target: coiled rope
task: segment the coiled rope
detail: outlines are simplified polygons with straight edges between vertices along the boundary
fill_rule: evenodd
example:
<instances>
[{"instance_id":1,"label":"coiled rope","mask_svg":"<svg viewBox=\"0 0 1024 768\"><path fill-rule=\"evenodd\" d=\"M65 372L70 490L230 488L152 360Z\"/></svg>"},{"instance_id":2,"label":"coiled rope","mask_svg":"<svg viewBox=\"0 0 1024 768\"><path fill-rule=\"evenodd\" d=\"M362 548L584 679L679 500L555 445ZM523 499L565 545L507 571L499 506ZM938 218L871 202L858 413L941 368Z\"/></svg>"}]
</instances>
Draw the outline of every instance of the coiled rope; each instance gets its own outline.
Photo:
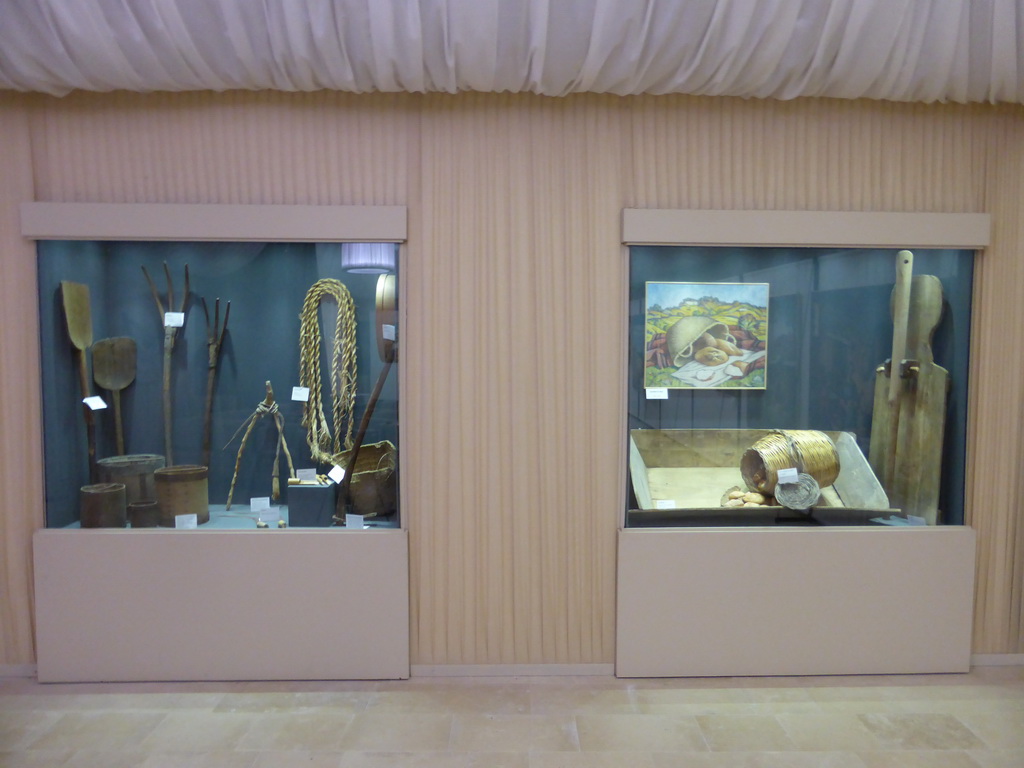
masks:
<instances>
[{"instance_id":1,"label":"coiled rope","mask_svg":"<svg viewBox=\"0 0 1024 768\"><path fill-rule=\"evenodd\" d=\"M353 419L357 385L355 304L347 287L338 280L326 278L318 281L307 292L300 317L300 386L309 388L309 397L304 410L302 425L307 431L307 443L314 461L323 464L335 464L339 462L341 452L352 448ZM322 399L321 366L321 337L318 314L321 301L332 297L338 306L331 362L331 384L333 433L325 415Z\"/></svg>"}]
</instances>

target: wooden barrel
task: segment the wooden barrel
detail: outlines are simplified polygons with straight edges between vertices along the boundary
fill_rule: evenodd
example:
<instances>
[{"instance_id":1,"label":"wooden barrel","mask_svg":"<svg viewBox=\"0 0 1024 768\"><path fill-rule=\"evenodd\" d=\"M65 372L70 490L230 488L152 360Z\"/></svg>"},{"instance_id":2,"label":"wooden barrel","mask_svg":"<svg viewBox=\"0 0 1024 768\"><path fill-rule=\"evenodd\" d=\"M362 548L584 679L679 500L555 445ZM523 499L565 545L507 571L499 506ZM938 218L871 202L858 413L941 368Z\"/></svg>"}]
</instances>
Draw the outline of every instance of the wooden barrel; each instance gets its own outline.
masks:
<instances>
[{"instance_id":1,"label":"wooden barrel","mask_svg":"<svg viewBox=\"0 0 1024 768\"><path fill-rule=\"evenodd\" d=\"M80 516L82 528L124 528L126 524L126 489L123 483L100 483L81 487L80 492Z\"/></svg>"},{"instance_id":2,"label":"wooden barrel","mask_svg":"<svg viewBox=\"0 0 1024 768\"><path fill-rule=\"evenodd\" d=\"M175 518L180 515L195 514L199 525L209 521L208 481L208 467L198 465L177 465L158 469L154 473L156 494L159 510L159 525L165 527L175 527Z\"/></svg>"},{"instance_id":3,"label":"wooden barrel","mask_svg":"<svg viewBox=\"0 0 1024 768\"><path fill-rule=\"evenodd\" d=\"M159 523L159 505L154 499L153 501L139 501L128 504L127 515L131 528L144 528L157 527Z\"/></svg>"},{"instance_id":4,"label":"wooden barrel","mask_svg":"<svg viewBox=\"0 0 1024 768\"><path fill-rule=\"evenodd\" d=\"M155 492L154 471L165 466L165 456L153 454L136 454L104 458L97 461L99 479L103 482L123 483L126 488L127 504L142 501L155 501L156 497Z\"/></svg>"}]
</instances>

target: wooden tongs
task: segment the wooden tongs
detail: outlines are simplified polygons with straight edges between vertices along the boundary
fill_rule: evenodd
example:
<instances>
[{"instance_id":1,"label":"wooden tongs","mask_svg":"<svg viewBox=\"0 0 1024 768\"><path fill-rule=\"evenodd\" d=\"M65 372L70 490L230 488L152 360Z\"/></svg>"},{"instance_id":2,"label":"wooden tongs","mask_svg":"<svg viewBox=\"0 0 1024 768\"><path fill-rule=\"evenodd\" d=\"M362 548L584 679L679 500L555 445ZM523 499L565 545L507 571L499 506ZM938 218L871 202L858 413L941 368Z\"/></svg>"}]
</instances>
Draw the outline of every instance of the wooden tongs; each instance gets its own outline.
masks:
<instances>
[{"instance_id":1,"label":"wooden tongs","mask_svg":"<svg viewBox=\"0 0 1024 768\"><path fill-rule=\"evenodd\" d=\"M142 269L151 290L164 329L163 352L163 386L162 384L165 458L167 466L173 465L172 436L171 371L171 360L179 325L168 325L166 315L171 312L184 313L188 299L190 288L188 263L184 268L184 290L179 307L174 310L174 289L168 265L165 261L163 265L167 283L167 307L166 310L155 285L144 265Z\"/></svg>"}]
</instances>

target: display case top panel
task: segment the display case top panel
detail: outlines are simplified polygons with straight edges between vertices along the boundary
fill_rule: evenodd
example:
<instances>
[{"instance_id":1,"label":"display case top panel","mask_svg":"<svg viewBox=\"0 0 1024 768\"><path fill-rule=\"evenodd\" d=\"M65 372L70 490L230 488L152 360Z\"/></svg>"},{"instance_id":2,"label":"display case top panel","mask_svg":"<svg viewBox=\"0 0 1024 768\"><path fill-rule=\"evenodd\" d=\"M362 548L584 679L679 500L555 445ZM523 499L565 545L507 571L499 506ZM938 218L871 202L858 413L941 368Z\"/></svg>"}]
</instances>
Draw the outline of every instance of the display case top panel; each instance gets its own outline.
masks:
<instances>
[{"instance_id":1,"label":"display case top panel","mask_svg":"<svg viewBox=\"0 0 1024 768\"><path fill-rule=\"evenodd\" d=\"M627 526L905 524L962 523L973 252L968 250L634 245L630 247ZM895 381L890 361L897 360Z\"/></svg>"}]
</instances>

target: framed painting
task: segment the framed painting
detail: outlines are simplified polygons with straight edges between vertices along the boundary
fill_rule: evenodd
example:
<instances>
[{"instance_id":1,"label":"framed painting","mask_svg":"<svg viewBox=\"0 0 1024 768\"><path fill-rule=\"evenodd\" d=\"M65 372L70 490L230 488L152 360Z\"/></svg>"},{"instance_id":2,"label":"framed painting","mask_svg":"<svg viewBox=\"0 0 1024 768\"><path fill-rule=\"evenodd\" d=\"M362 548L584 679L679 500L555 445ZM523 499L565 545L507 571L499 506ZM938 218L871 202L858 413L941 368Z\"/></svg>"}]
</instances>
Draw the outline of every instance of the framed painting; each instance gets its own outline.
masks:
<instances>
[{"instance_id":1,"label":"framed painting","mask_svg":"<svg viewBox=\"0 0 1024 768\"><path fill-rule=\"evenodd\" d=\"M709 389L765 389L767 381L768 283L711 283L645 282L645 349L644 388Z\"/></svg>"}]
</instances>

